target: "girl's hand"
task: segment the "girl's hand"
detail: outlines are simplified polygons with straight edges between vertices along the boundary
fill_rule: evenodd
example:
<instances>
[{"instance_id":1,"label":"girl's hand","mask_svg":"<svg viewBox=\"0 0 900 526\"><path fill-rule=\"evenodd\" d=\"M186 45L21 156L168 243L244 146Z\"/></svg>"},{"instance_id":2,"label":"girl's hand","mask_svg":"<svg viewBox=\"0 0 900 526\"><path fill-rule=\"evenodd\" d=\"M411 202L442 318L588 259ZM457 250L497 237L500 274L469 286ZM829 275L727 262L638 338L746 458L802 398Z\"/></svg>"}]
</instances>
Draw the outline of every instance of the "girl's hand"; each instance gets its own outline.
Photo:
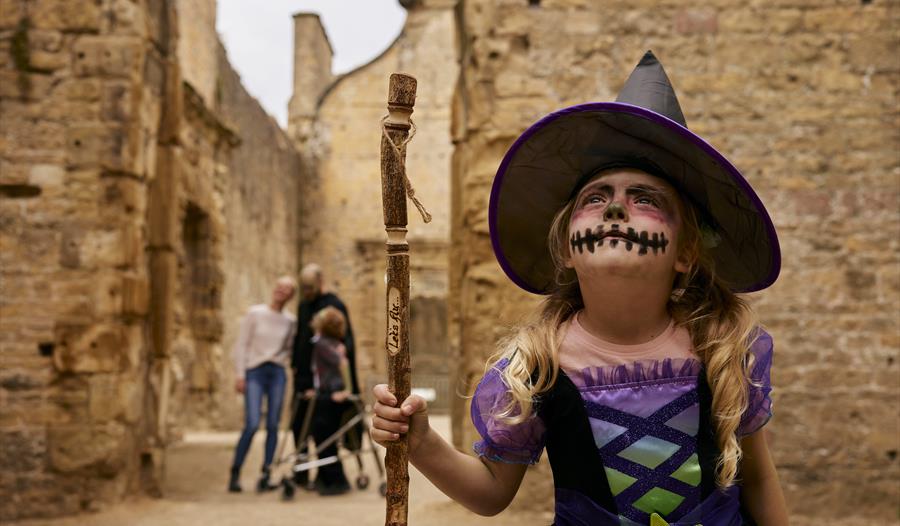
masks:
<instances>
[{"instance_id":1,"label":"girl's hand","mask_svg":"<svg viewBox=\"0 0 900 526\"><path fill-rule=\"evenodd\" d=\"M236 380L235 385L235 389L237 393L244 394L245 392L246 386L246 382L244 378L241 378Z\"/></svg>"},{"instance_id":2,"label":"girl's hand","mask_svg":"<svg viewBox=\"0 0 900 526\"><path fill-rule=\"evenodd\" d=\"M331 400L337 403L344 402L350 396L350 392L346 390L342 390L340 391L336 391L331 394Z\"/></svg>"},{"instance_id":3,"label":"girl's hand","mask_svg":"<svg viewBox=\"0 0 900 526\"><path fill-rule=\"evenodd\" d=\"M386 447L388 443L399 440L401 434L408 433L409 437L409 450L410 456L419 447L429 432L429 426L426 401L418 395L412 395L405 400L398 409L397 404L397 399L388 389L387 384L378 384L373 389L375 403L373 409L374 413L372 424L371 436L374 441Z\"/></svg>"}]
</instances>

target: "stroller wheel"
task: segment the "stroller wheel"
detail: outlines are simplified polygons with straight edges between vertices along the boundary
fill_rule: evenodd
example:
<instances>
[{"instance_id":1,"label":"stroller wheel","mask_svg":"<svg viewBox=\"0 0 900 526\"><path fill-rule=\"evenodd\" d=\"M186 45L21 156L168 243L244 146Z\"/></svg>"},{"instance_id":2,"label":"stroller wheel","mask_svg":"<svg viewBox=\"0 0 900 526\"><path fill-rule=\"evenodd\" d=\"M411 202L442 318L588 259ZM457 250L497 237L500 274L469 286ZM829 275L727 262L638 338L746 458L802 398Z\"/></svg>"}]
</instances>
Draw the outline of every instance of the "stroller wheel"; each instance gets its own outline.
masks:
<instances>
[{"instance_id":1,"label":"stroller wheel","mask_svg":"<svg viewBox=\"0 0 900 526\"><path fill-rule=\"evenodd\" d=\"M288 501L293 500L295 492L295 488L293 482L288 478L284 478L282 482L282 500Z\"/></svg>"},{"instance_id":2,"label":"stroller wheel","mask_svg":"<svg viewBox=\"0 0 900 526\"><path fill-rule=\"evenodd\" d=\"M356 479L356 485L359 490L365 490L369 485L370 481L368 476L364 474L360 474Z\"/></svg>"},{"instance_id":3,"label":"stroller wheel","mask_svg":"<svg viewBox=\"0 0 900 526\"><path fill-rule=\"evenodd\" d=\"M387 483L382 481L379 487L379 492L382 497L385 497L387 492Z\"/></svg>"}]
</instances>

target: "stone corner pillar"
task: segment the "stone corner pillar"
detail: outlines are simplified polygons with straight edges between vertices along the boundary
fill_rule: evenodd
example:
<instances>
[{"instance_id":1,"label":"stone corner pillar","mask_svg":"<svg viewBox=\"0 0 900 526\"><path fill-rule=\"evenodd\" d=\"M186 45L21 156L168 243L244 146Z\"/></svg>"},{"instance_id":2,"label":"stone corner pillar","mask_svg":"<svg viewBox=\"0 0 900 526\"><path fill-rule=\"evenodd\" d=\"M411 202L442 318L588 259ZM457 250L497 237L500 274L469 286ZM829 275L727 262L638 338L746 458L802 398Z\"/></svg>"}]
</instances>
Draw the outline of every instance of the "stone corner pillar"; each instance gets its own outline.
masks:
<instances>
[{"instance_id":1,"label":"stone corner pillar","mask_svg":"<svg viewBox=\"0 0 900 526\"><path fill-rule=\"evenodd\" d=\"M318 15L310 13L301 12L293 15L294 31L293 93L289 102L288 115L288 135L297 142L302 142L309 137L312 122L315 117L320 97L335 78L331 68L333 51L327 35Z\"/></svg>"}]
</instances>

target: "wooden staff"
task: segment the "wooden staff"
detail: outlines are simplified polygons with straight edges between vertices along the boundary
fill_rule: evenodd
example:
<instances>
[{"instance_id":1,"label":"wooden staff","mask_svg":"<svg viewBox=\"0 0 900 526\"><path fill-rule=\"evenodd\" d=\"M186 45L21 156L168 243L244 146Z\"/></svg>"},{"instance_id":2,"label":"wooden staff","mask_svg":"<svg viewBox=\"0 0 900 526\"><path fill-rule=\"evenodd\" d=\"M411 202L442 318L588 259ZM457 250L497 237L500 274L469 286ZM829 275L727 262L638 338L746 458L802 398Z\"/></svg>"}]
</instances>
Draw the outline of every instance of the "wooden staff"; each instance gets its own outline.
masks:
<instances>
[{"instance_id":1,"label":"wooden staff","mask_svg":"<svg viewBox=\"0 0 900 526\"><path fill-rule=\"evenodd\" d=\"M395 73L390 76L388 102L388 115L383 122L384 128L381 143L381 167L384 222L387 235L387 302L386 345L389 389L401 403L410 395L409 320L409 246L407 240L407 223L405 157L411 123L410 118L415 100L417 81L413 76ZM388 444L385 462L387 477L386 508L386 526L406 526L408 513L408 435L402 434L399 440Z\"/></svg>"}]
</instances>

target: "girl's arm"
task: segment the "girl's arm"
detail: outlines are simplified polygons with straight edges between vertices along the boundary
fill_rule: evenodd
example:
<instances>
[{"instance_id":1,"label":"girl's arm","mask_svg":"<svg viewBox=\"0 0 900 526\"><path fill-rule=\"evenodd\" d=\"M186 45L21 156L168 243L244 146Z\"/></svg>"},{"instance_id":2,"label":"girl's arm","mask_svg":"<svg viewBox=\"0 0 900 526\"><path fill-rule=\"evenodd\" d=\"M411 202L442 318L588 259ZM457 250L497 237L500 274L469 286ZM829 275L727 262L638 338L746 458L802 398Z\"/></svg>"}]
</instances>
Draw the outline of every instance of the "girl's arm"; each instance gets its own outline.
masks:
<instances>
[{"instance_id":1,"label":"girl's arm","mask_svg":"<svg viewBox=\"0 0 900 526\"><path fill-rule=\"evenodd\" d=\"M769 451L764 430L759 430L741 440L743 455L741 466L742 486L742 499L744 506L751 514L754 520L759 524L770 526L786 526L788 522L788 513L776 470Z\"/></svg>"},{"instance_id":2,"label":"girl's arm","mask_svg":"<svg viewBox=\"0 0 900 526\"><path fill-rule=\"evenodd\" d=\"M408 432L410 462L421 472L441 491L470 510L481 515L495 515L507 507L516 493L526 471L526 465L491 461L481 457L474 457L458 451L437 434L428 424L426 400L413 394L398 409L396 399L383 383L372 389L376 399L374 410L372 436L375 441L384 445L399 438L399 434Z\"/></svg>"}]
</instances>

